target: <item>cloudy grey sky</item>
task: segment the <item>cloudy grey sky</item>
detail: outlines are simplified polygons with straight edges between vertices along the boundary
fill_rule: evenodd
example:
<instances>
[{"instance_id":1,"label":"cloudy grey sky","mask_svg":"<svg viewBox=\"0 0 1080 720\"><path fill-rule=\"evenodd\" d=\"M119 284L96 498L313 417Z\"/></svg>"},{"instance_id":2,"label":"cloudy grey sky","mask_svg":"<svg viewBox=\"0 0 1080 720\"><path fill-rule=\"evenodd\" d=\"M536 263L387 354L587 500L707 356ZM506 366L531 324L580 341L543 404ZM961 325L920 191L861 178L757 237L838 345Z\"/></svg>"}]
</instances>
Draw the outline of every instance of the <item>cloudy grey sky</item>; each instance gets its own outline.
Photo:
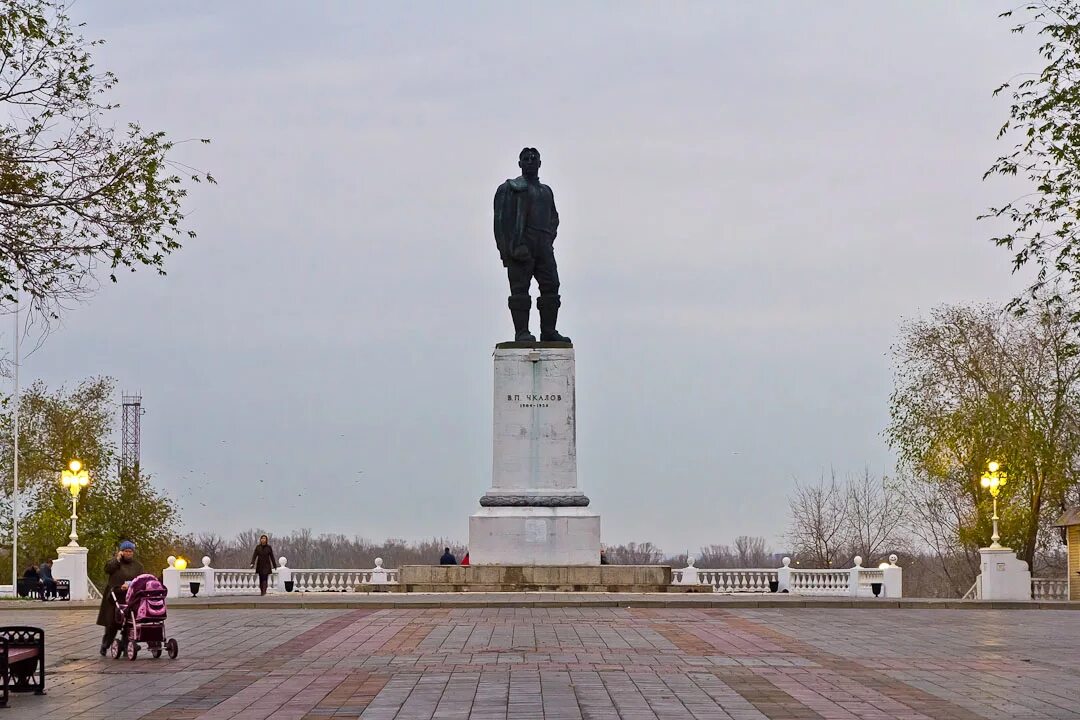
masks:
<instances>
[{"instance_id":1,"label":"cloudy grey sky","mask_svg":"<svg viewBox=\"0 0 1080 720\"><path fill-rule=\"evenodd\" d=\"M170 262L170 276L129 275L65 317L63 325L24 365L23 376L55 384L103 373L144 394L143 464L182 504L186 528L231 533L249 526L394 537L467 537L467 519L491 480L491 347L511 333L506 282L491 236L491 199L498 182L517 174L516 153L525 144L538 146L563 219L557 247L565 299L560 328L574 339L578 358L579 480L602 517L604 542L652 540L671 552L756 533L780 547L792 479L891 467L884 439L891 379L888 351L901 321L940 303L1005 298L1018 286L976 215L1008 190L979 179L1002 146L993 139L1008 106L990 93L1004 78L1038 67L1029 40L1010 35L998 2L632 3L100 3L83 0L73 8L89 36L107 38L98 63L120 75L121 115L180 138L211 137L213 145L186 147L179 157L218 176L220 186L191 192L188 216L200 235Z\"/></svg>"}]
</instances>

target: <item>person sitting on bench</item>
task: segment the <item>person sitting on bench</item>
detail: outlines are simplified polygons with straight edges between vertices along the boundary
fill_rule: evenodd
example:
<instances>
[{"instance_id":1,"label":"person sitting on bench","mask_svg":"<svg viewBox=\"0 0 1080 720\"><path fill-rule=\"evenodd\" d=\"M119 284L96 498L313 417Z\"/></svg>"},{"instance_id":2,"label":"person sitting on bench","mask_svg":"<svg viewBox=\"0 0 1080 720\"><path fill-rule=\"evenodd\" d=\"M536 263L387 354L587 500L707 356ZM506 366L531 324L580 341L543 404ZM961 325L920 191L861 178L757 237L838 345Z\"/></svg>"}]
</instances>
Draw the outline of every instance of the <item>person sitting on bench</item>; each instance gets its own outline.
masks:
<instances>
[{"instance_id":1,"label":"person sitting on bench","mask_svg":"<svg viewBox=\"0 0 1080 720\"><path fill-rule=\"evenodd\" d=\"M52 567L53 561L50 559L44 559L39 566L38 571L42 588L42 601L50 598L55 599L57 596L57 586L52 574Z\"/></svg>"}]
</instances>

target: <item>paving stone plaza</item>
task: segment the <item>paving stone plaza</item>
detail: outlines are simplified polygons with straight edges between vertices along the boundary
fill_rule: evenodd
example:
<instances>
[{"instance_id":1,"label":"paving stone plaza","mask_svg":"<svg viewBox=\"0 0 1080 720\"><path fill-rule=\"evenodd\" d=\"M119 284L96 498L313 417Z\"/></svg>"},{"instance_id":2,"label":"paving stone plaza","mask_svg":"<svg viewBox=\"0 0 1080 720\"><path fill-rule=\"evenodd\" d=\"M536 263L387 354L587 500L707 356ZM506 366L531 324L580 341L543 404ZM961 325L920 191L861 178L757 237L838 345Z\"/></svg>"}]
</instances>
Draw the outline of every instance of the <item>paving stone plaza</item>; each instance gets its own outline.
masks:
<instances>
[{"instance_id":1,"label":"paving stone plaza","mask_svg":"<svg viewBox=\"0 0 1080 720\"><path fill-rule=\"evenodd\" d=\"M4 717L190 720L194 719L417 718L905 718L1080 718L1080 612L1069 610L918 609L511 607L396 609L272 609L170 609L169 632L180 641L180 656L174 661L142 654L133 662L98 657L96 613L92 608L0 610L1 625L37 625L47 630L48 696L14 695Z\"/></svg>"}]
</instances>

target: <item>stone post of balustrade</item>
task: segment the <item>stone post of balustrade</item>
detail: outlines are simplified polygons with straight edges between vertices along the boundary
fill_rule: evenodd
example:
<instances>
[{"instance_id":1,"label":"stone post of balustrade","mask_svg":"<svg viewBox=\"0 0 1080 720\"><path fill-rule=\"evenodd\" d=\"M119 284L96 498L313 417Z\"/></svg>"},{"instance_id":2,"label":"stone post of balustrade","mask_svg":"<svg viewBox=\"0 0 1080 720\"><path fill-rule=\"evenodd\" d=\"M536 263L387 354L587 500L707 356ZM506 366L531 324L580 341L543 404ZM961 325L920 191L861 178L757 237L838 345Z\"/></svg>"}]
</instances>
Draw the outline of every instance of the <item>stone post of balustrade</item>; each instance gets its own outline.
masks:
<instances>
[{"instance_id":1,"label":"stone post of balustrade","mask_svg":"<svg viewBox=\"0 0 1080 720\"><path fill-rule=\"evenodd\" d=\"M862 556L855 556L854 561L854 566L849 570L848 589L848 594L855 598L858 594L860 578L860 573L862 569Z\"/></svg>"},{"instance_id":2,"label":"stone post of balustrade","mask_svg":"<svg viewBox=\"0 0 1080 720\"><path fill-rule=\"evenodd\" d=\"M383 558L375 558L374 563L376 568L372 569L369 584L376 585L389 584L387 573L383 566Z\"/></svg>"},{"instance_id":3,"label":"stone post of balustrade","mask_svg":"<svg viewBox=\"0 0 1080 720\"><path fill-rule=\"evenodd\" d=\"M210 559L207 555L202 558L202 593L207 596L212 596L216 594L215 571L210 566Z\"/></svg>"},{"instance_id":4,"label":"stone post of balustrade","mask_svg":"<svg viewBox=\"0 0 1080 720\"><path fill-rule=\"evenodd\" d=\"M896 564L898 559L896 554L889 554L889 565L882 568L883 574L883 597L890 598L902 598L902 568Z\"/></svg>"},{"instance_id":5,"label":"stone post of balustrade","mask_svg":"<svg viewBox=\"0 0 1080 720\"><path fill-rule=\"evenodd\" d=\"M292 569L287 566L287 559L284 557L280 557L278 563L276 589L285 592L285 581L292 581Z\"/></svg>"},{"instance_id":6,"label":"stone post of balustrade","mask_svg":"<svg viewBox=\"0 0 1080 720\"><path fill-rule=\"evenodd\" d=\"M694 560L692 556L688 556L687 561L687 567L682 569L679 581L674 584L687 585L697 585L701 584L698 569L694 565Z\"/></svg>"},{"instance_id":7,"label":"stone post of balustrade","mask_svg":"<svg viewBox=\"0 0 1080 720\"><path fill-rule=\"evenodd\" d=\"M176 557L171 555L167 559L168 567L162 570L162 582L165 587L170 598L179 598L181 585L180 572L175 566Z\"/></svg>"},{"instance_id":8,"label":"stone post of balustrade","mask_svg":"<svg viewBox=\"0 0 1080 720\"><path fill-rule=\"evenodd\" d=\"M778 586L778 592L791 592L791 570L790 566L791 560L790 556L782 558L782 567L777 570Z\"/></svg>"}]
</instances>

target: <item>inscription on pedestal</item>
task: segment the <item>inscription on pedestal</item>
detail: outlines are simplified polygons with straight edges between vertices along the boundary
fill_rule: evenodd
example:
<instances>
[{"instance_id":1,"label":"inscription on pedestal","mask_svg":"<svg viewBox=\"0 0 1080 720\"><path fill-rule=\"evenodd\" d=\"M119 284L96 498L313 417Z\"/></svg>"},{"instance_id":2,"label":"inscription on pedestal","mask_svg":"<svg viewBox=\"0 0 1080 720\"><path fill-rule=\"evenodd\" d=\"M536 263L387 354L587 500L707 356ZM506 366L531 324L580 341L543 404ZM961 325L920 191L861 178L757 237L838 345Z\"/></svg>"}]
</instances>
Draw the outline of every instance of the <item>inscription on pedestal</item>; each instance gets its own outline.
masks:
<instances>
[{"instance_id":1,"label":"inscription on pedestal","mask_svg":"<svg viewBox=\"0 0 1080 720\"><path fill-rule=\"evenodd\" d=\"M563 398L562 394L507 394L506 397L507 402L517 405L522 408L550 407L552 403L562 402Z\"/></svg>"}]
</instances>

